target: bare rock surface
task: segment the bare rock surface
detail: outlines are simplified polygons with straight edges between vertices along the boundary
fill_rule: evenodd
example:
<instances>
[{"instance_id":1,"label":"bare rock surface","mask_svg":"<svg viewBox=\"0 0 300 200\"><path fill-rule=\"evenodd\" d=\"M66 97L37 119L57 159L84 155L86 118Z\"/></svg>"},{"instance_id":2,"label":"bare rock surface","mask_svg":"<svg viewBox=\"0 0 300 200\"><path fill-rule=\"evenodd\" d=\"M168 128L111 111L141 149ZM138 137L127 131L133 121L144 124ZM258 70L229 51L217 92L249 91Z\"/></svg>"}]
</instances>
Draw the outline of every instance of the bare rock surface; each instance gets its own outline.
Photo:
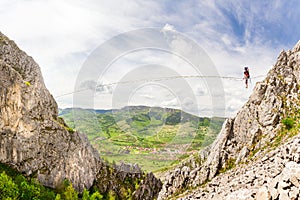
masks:
<instances>
[{"instance_id":1,"label":"bare rock surface","mask_svg":"<svg viewBox=\"0 0 300 200\"><path fill-rule=\"evenodd\" d=\"M60 184L65 179L70 180L77 189L81 190L85 187L88 188L93 184L94 178L99 170L98 162L100 161L97 153L89 144L85 137L77 132L70 132L61 120L57 116L58 112L57 105L52 96L45 87L38 65L12 42L2 35L0 35L1 40L0 51L0 106L0 130L2 134L0 136L0 158L1 162L6 163L15 167L20 171L29 175L35 174L43 184L50 187L54 187Z\"/></svg>"},{"instance_id":2,"label":"bare rock surface","mask_svg":"<svg viewBox=\"0 0 300 200\"><path fill-rule=\"evenodd\" d=\"M242 164L233 169L214 178L206 185L195 190L182 195L179 199L221 199L260 200L283 199L293 199L295 200L300 198L300 189L299 185L300 177L300 161L299 157L300 147L300 136L296 136L287 143L266 154L256 155L265 159L260 159L246 164Z\"/></svg>"},{"instance_id":3,"label":"bare rock surface","mask_svg":"<svg viewBox=\"0 0 300 200\"><path fill-rule=\"evenodd\" d=\"M103 192L109 190L113 190L118 194L126 178L133 180L140 179L144 181L135 192L136 198L142 197L146 199L151 199L156 196L161 187L161 182L151 174L146 175L136 166L129 166L129 170L125 171L118 167L112 168L105 163L100 157L97 152L90 144L85 135L70 129L58 115L58 110L56 102L45 86L40 69L36 62L24 52L20 50L14 42L10 40L0 32L0 162L8 165L29 176L36 177L43 185L54 188L60 185L65 179L69 180L78 191L83 191L84 188L90 188L94 184Z\"/></svg>"},{"instance_id":4,"label":"bare rock surface","mask_svg":"<svg viewBox=\"0 0 300 200\"><path fill-rule=\"evenodd\" d=\"M204 184L208 181L212 180L204 190L198 190L185 198L192 199L275 199L279 196L279 199L297 199L299 195L299 177L284 177L283 172L290 174L291 171L295 171L299 164L299 153L291 153L299 150L300 146L296 139L283 147L271 152L273 156L267 157L263 157L264 149L268 149L271 144L280 139L279 135L282 128L282 119L288 117L295 117L295 113L299 113L300 65L300 41L292 50L281 52L276 63L269 73L264 81L257 83L252 94L247 102L237 114L234 118L229 119L225 122L221 131L217 138L212 145L204 150L200 151L198 155L194 155L181 163L175 169L170 171L165 174L163 187L159 195L159 200L178 195L189 188L194 188ZM262 159L261 162L254 163L240 168L232 174L220 175L220 173L243 163L252 162L254 154L254 159ZM279 183L273 187L268 184ZM189 171L184 170L187 165L189 167ZM273 162L268 161L273 158Z\"/></svg>"}]
</instances>

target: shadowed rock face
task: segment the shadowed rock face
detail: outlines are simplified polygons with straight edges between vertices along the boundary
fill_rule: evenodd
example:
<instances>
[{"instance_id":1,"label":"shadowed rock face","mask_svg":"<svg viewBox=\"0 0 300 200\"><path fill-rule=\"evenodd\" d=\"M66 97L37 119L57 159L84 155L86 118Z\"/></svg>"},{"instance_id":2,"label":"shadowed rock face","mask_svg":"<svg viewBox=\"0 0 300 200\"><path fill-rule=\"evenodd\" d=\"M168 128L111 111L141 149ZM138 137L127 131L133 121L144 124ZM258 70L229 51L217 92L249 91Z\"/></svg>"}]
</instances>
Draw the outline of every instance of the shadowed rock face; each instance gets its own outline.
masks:
<instances>
[{"instance_id":1,"label":"shadowed rock face","mask_svg":"<svg viewBox=\"0 0 300 200\"><path fill-rule=\"evenodd\" d=\"M43 185L54 188L58 186L67 178L72 183L74 188L81 192L85 188L89 188L94 185L102 194L111 190L121 199L123 199L121 189L130 189L133 193L133 199L152 199L157 195L161 188L161 181L157 179L151 174L144 174L138 166L124 165L116 166L112 167L100 159L98 153L90 144L84 135L68 128L62 119L58 117L58 110L56 102L45 86L43 80L40 69L33 59L27 55L17 47L15 43L0 33L0 162L8 165L27 175L36 177ZM133 182L142 181L135 192L135 183L125 183L125 179L129 179ZM132 169L130 170L124 170L121 168Z\"/></svg>"},{"instance_id":2,"label":"shadowed rock face","mask_svg":"<svg viewBox=\"0 0 300 200\"><path fill-rule=\"evenodd\" d=\"M249 153L258 150L272 142L277 135L281 126L281 120L295 110L299 110L300 60L300 42L299 42L292 50L281 52L276 63L263 82L257 83L252 94L247 102L234 118L229 119L225 122L221 131L217 139L210 147L199 152L199 156L190 158L186 161L182 163L173 171L168 172L165 177L163 188L159 196L160 200L190 186L194 187L214 178L219 174L221 169L227 167L228 163L235 165L244 162L248 162Z\"/></svg>"}]
</instances>

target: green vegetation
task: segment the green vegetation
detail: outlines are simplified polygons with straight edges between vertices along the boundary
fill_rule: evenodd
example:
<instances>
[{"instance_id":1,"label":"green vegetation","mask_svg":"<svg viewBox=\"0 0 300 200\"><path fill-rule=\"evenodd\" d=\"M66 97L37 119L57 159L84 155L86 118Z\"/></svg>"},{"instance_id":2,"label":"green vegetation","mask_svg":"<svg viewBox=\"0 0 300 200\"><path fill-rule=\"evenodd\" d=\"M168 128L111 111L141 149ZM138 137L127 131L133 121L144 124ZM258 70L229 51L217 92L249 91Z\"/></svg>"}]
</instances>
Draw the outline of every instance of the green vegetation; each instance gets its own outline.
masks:
<instances>
[{"instance_id":1,"label":"green vegetation","mask_svg":"<svg viewBox=\"0 0 300 200\"><path fill-rule=\"evenodd\" d=\"M109 161L137 163L146 171L156 171L166 167L194 153L213 142L219 132L224 121L224 118L200 118L190 114L174 109L167 109L152 107L138 106L140 107L128 107L118 110L109 111L81 109L70 109L60 110L60 116L64 119L68 126L86 134L92 145L100 152L101 156Z\"/></svg>"},{"instance_id":2,"label":"green vegetation","mask_svg":"<svg viewBox=\"0 0 300 200\"><path fill-rule=\"evenodd\" d=\"M55 199L56 195L56 192L39 184L37 180L33 178L26 178L21 174L5 165L0 163L0 199L17 199L24 200L33 199L37 200L40 199L51 200Z\"/></svg>"},{"instance_id":3,"label":"green vegetation","mask_svg":"<svg viewBox=\"0 0 300 200\"><path fill-rule=\"evenodd\" d=\"M225 166L223 166L223 168L219 170L219 173L223 173L229 170L234 168L236 166L235 162L237 161L235 159L229 158L231 159L227 159L226 162Z\"/></svg>"},{"instance_id":4,"label":"green vegetation","mask_svg":"<svg viewBox=\"0 0 300 200\"><path fill-rule=\"evenodd\" d=\"M5 43L5 39L2 37L0 37L0 44L4 44Z\"/></svg>"},{"instance_id":5,"label":"green vegetation","mask_svg":"<svg viewBox=\"0 0 300 200\"><path fill-rule=\"evenodd\" d=\"M11 177L7 176L5 172L2 172L0 175L0 198L3 199L17 199L17 198L19 194L18 190L18 186L12 181Z\"/></svg>"},{"instance_id":6,"label":"green vegetation","mask_svg":"<svg viewBox=\"0 0 300 200\"><path fill-rule=\"evenodd\" d=\"M58 117L57 119L52 119L55 121L63 127L66 129L64 130L66 130L70 133L74 133L75 131L75 130L67 125L62 117Z\"/></svg>"},{"instance_id":7,"label":"green vegetation","mask_svg":"<svg viewBox=\"0 0 300 200\"><path fill-rule=\"evenodd\" d=\"M270 145L274 148L281 144L281 142L298 134L300 127L300 112L299 108L300 102L299 100L294 101L295 105L299 105L297 106L288 106L286 102L286 96L282 96L283 103L283 107L288 111L282 115L283 119L281 121L282 127L281 129L273 140ZM298 96L298 99L300 99L300 96Z\"/></svg>"},{"instance_id":8,"label":"green vegetation","mask_svg":"<svg viewBox=\"0 0 300 200\"><path fill-rule=\"evenodd\" d=\"M283 106L287 111L286 113L282 114L281 127L278 131L275 137L273 138L263 146L261 148L250 151L249 159L253 159L253 158L257 152L262 151L270 151L275 148L279 146L282 142L288 140L286 139L291 138L299 133L300 125L300 111L297 106L287 106L286 101L286 96L282 96L281 98L283 102ZM265 135L265 136L260 136L258 140L260 140L264 137L269 137ZM296 105L300 105L300 104L299 100L298 102L297 100ZM254 149L255 144L249 149Z\"/></svg>"},{"instance_id":9,"label":"green vegetation","mask_svg":"<svg viewBox=\"0 0 300 200\"><path fill-rule=\"evenodd\" d=\"M73 133L75 132L75 130L69 127L65 127L68 132Z\"/></svg>"},{"instance_id":10,"label":"green vegetation","mask_svg":"<svg viewBox=\"0 0 300 200\"><path fill-rule=\"evenodd\" d=\"M282 128L278 133L274 139L272 144L270 144L274 147L276 147L281 144L281 142L285 139L290 138L298 134L300 126L300 114L298 111L293 113L292 117L287 117L282 120L283 127Z\"/></svg>"},{"instance_id":11,"label":"green vegetation","mask_svg":"<svg viewBox=\"0 0 300 200\"><path fill-rule=\"evenodd\" d=\"M68 181L66 181L63 183L61 188L53 189L48 188L43 186L34 178L29 177L25 177L20 173L15 170L4 164L0 163L0 199L5 200L30 200L28 199L37 200L78 200L76 199L90 200L113 199L112 192L108 192L106 195L106 198L97 191L93 191L90 195L90 191L86 190L81 194L78 193Z\"/></svg>"},{"instance_id":12,"label":"green vegetation","mask_svg":"<svg viewBox=\"0 0 300 200\"><path fill-rule=\"evenodd\" d=\"M69 184L65 189L64 194L63 192L64 196L64 199L67 200L78 200L78 192L76 192L74 188L73 189L72 184Z\"/></svg>"},{"instance_id":13,"label":"green vegetation","mask_svg":"<svg viewBox=\"0 0 300 200\"><path fill-rule=\"evenodd\" d=\"M295 125L295 120L291 118L287 117L289 118L284 118L282 121L283 124L287 130L291 130Z\"/></svg>"}]
</instances>

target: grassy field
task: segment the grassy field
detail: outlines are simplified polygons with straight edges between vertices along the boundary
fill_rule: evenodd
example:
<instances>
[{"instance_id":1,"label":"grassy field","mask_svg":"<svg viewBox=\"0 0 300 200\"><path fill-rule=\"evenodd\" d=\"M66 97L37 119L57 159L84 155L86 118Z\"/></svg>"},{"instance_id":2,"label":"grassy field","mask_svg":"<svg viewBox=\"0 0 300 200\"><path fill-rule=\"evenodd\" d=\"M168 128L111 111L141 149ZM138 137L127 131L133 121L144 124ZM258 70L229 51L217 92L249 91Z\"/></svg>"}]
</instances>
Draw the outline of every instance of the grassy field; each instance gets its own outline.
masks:
<instances>
[{"instance_id":1,"label":"grassy field","mask_svg":"<svg viewBox=\"0 0 300 200\"><path fill-rule=\"evenodd\" d=\"M106 111L102 110L72 109L68 109L60 110L60 115L70 127L86 134L91 143L99 152L101 157L111 162L121 162L138 163L145 171L157 171L173 164L206 146L212 143L216 136L219 132L224 121L224 118L202 118L174 109L168 109L153 107L138 106L136 107L128 107L118 110L110 110Z\"/></svg>"}]
</instances>

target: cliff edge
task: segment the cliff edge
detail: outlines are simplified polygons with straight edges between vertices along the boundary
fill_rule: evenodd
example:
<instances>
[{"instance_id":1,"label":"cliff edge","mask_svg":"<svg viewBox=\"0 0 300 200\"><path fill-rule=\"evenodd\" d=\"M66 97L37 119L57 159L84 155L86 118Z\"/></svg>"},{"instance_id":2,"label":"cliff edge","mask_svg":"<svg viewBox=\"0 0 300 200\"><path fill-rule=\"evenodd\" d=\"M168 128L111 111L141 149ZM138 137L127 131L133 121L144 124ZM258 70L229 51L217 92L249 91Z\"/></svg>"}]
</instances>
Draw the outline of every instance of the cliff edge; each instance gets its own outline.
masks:
<instances>
[{"instance_id":1,"label":"cliff edge","mask_svg":"<svg viewBox=\"0 0 300 200\"><path fill-rule=\"evenodd\" d=\"M99 170L98 162L100 161L97 153L89 144L85 137L79 133L71 130L66 126L62 120L57 117L58 113L57 105L54 99L45 86L43 80L40 69L33 59L27 56L25 52L21 51L14 42L10 41L7 37L0 33L0 133L0 161L7 164L28 175L35 175L43 185L51 187L56 187L66 179L70 180L75 188L80 190L91 187L94 181L94 178Z\"/></svg>"},{"instance_id":2,"label":"cliff edge","mask_svg":"<svg viewBox=\"0 0 300 200\"><path fill-rule=\"evenodd\" d=\"M173 170L165 174L163 188L159 195L159 199L163 199L171 196L175 196L188 189L195 188L206 185L206 183L211 181L215 183L220 180L219 175L233 168L237 168L243 164L261 160L268 152L284 151L285 148L280 148L298 133L300 100L299 96L300 82L300 41L292 50L281 52L275 65L270 71L264 81L257 83L252 94L247 102L237 114L234 118L228 119L225 122L221 131L214 143L209 147L199 152L199 155L193 156L180 164ZM199 198L210 199L215 195L210 188L221 191L217 189L220 185L215 187L206 187L212 193L198 192L197 194ZM215 199L223 199L232 192L234 187L230 188L230 180L222 187L228 189ZM289 145L288 151L291 150L291 146L296 146L293 151L300 150L298 142ZM292 155L292 152L279 154L286 156ZM297 162L289 165L300 164L298 159ZM280 174L284 168L278 168ZM244 165L245 168L250 167L251 170L251 165ZM267 179L264 186L272 179ZM254 192L250 194L255 196L258 192ZM231 178L239 178L231 174ZM258 173L253 176L259 178ZM286 160L287 163L294 160ZM254 184L248 182L249 186ZM243 189L243 184L239 186ZM236 186L240 184L235 182ZM229 199L233 199L232 195ZM258 187L263 185L256 185Z\"/></svg>"},{"instance_id":3,"label":"cliff edge","mask_svg":"<svg viewBox=\"0 0 300 200\"><path fill-rule=\"evenodd\" d=\"M126 196L131 196L135 199L153 199L161 188L161 182L151 174L146 174L137 166L128 165L112 166L105 162L99 157L98 153L90 144L85 135L75 131L68 127L61 118L58 117L58 107L53 97L46 88L42 77L40 69L36 62L24 52L18 48L16 44L0 32L0 162L8 165L28 176L37 178L44 185L53 188L60 186L66 180L70 181L75 189L82 192L84 188L90 189L94 185L102 194L112 191L120 198ZM127 191L131 191L129 195Z\"/></svg>"}]
</instances>

